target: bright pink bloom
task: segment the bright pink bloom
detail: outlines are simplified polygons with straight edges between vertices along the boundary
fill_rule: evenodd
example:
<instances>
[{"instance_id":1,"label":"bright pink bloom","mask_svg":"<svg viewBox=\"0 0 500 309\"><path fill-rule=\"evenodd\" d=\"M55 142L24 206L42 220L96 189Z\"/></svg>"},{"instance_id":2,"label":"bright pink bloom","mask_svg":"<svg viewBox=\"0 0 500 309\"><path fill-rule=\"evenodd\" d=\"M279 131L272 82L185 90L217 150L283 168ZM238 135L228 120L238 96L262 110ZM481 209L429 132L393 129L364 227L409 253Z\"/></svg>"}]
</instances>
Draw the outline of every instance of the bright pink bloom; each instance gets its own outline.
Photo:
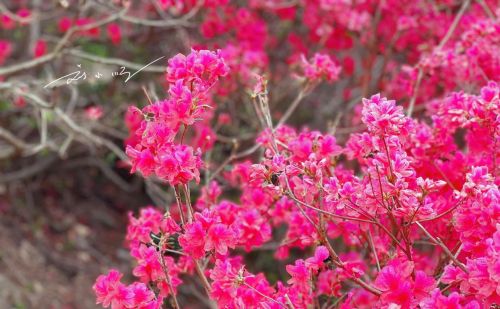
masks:
<instances>
[{"instance_id":1,"label":"bright pink bloom","mask_svg":"<svg viewBox=\"0 0 500 309\"><path fill-rule=\"evenodd\" d=\"M36 41L33 52L35 58L41 57L42 56L46 54L47 50L47 46L45 41L41 39Z\"/></svg>"},{"instance_id":2,"label":"bright pink bloom","mask_svg":"<svg viewBox=\"0 0 500 309\"><path fill-rule=\"evenodd\" d=\"M85 109L85 116L89 119L94 121L100 119L103 115L103 108L100 106L90 106Z\"/></svg>"},{"instance_id":3,"label":"bright pink bloom","mask_svg":"<svg viewBox=\"0 0 500 309\"><path fill-rule=\"evenodd\" d=\"M194 153L192 148L185 145L173 145L162 150L157 156L155 172L157 176L168 181L171 185L184 184L194 179L198 183L200 180L199 170L202 166L202 162L198 153Z\"/></svg>"},{"instance_id":4,"label":"bright pink bloom","mask_svg":"<svg viewBox=\"0 0 500 309\"><path fill-rule=\"evenodd\" d=\"M121 33L121 29L119 25L115 23L109 23L106 28L107 34L109 38L114 45L116 45L120 44L122 38Z\"/></svg>"},{"instance_id":5,"label":"bright pink bloom","mask_svg":"<svg viewBox=\"0 0 500 309\"><path fill-rule=\"evenodd\" d=\"M64 32L68 31L71 27L73 22L70 17L65 16L60 19L58 24L59 30L60 32Z\"/></svg>"},{"instance_id":6,"label":"bright pink bloom","mask_svg":"<svg viewBox=\"0 0 500 309\"><path fill-rule=\"evenodd\" d=\"M82 35L93 38L99 37L100 33L100 29L99 27L95 27L81 32ZM96 21L90 18L79 18L74 22L76 26L85 26L91 24L95 22Z\"/></svg>"},{"instance_id":7,"label":"bright pink bloom","mask_svg":"<svg viewBox=\"0 0 500 309\"><path fill-rule=\"evenodd\" d=\"M316 53L310 61L307 61L304 56L302 57L304 76L308 79L314 82L324 79L329 82L335 81L338 79L341 69L328 55Z\"/></svg>"},{"instance_id":8,"label":"bright pink bloom","mask_svg":"<svg viewBox=\"0 0 500 309\"><path fill-rule=\"evenodd\" d=\"M146 177L150 176L154 172L156 165L155 159L153 155L149 149L145 149L141 151L138 150L129 145L128 145L126 149L126 153L132 161L132 166L131 173L134 173L135 171L139 171Z\"/></svg>"},{"instance_id":9,"label":"bright pink bloom","mask_svg":"<svg viewBox=\"0 0 500 309\"><path fill-rule=\"evenodd\" d=\"M4 40L0 40L0 64L3 64L8 57L9 57L12 52L12 44L8 41Z\"/></svg>"},{"instance_id":10,"label":"bright pink bloom","mask_svg":"<svg viewBox=\"0 0 500 309\"><path fill-rule=\"evenodd\" d=\"M215 83L219 77L225 76L228 72L228 68L221 56L220 51L214 52L203 50L197 51L193 50L188 56L186 56L179 54L169 60L167 71L167 81L174 83L179 80L183 80L185 85L188 85L193 82L197 82L201 81L209 86Z\"/></svg>"},{"instance_id":11,"label":"bright pink bloom","mask_svg":"<svg viewBox=\"0 0 500 309\"><path fill-rule=\"evenodd\" d=\"M431 296L421 301L419 305L423 309L432 309L436 308L451 309L478 309L482 307L475 301L471 301L463 305L465 303L464 298L460 296L457 292L453 292L446 296L442 295L441 291L437 288L432 291Z\"/></svg>"},{"instance_id":12,"label":"bright pink bloom","mask_svg":"<svg viewBox=\"0 0 500 309\"><path fill-rule=\"evenodd\" d=\"M107 275L102 275L98 277L93 287L95 293L97 298L97 304L102 304L103 307L120 308L160 309L163 302L163 298L156 299L154 292L152 291L143 283L136 282L128 286L126 286L122 283L120 281L123 275L116 270L112 269Z\"/></svg>"},{"instance_id":13,"label":"bright pink bloom","mask_svg":"<svg viewBox=\"0 0 500 309\"><path fill-rule=\"evenodd\" d=\"M12 18L5 14L0 14L0 22L3 28L7 30L13 29L15 26L14 20Z\"/></svg>"},{"instance_id":14,"label":"bright pink bloom","mask_svg":"<svg viewBox=\"0 0 500 309\"><path fill-rule=\"evenodd\" d=\"M205 242L204 238L206 233L202 226L201 222L195 222L188 225L184 234L179 237L179 244L183 247L184 251L191 255L195 259L203 257L205 254Z\"/></svg>"},{"instance_id":15,"label":"bright pink bloom","mask_svg":"<svg viewBox=\"0 0 500 309\"><path fill-rule=\"evenodd\" d=\"M207 251L214 250L218 253L222 255L226 255L229 247L234 248L236 241L236 236L235 232L223 224L213 224L208 231L204 248L206 252Z\"/></svg>"},{"instance_id":16,"label":"bright pink bloom","mask_svg":"<svg viewBox=\"0 0 500 309\"><path fill-rule=\"evenodd\" d=\"M289 273L291 277L287 282L292 285L296 285L298 287L306 287L308 286L311 274L304 261L304 260L300 259L295 261L295 265L287 265L285 270Z\"/></svg>"},{"instance_id":17,"label":"bright pink bloom","mask_svg":"<svg viewBox=\"0 0 500 309\"><path fill-rule=\"evenodd\" d=\"M396 106L396 102L393 100L388 100L380 96L380 94L376 94L369 99L363 99L363 122L367 125L368 129L375 134L395 134L395 135L403 133L408 129L409 122L409 118L406 118L403 113L403 108L400 106Z\"/></svg>"},{"instance_id":18,"label":"bright pink bloom","mask_svg":"<svg viewBox=\"0 0 500 309\"><path fill-rule=\"evenodd\" d=\"M97 278L96 282L93 287L95 293L97 298L96 303L99 304L106 308L111 306L113 308L123 308L132 304L133 295L131 291L123 284L120 281L123 275L118 271L113 269L106 275L101 275Z\"/></svg>"},{"instance_id":19,"label":"bright pink bloom","mask_svg":"<svg viewBox=\"0 0 500 309\"><path fill-rule=\"evenodd\" d=\"M29 22L27 19L31 16L31 12L30 10L25 8L22 8L18 10L16 14L18 17L23 19L26 20L20 23L22 24L28 24Z\"/></svg>"},{"instance_id":20,"label":"bright pink bloom","mask_svg":"<svg viewBox=\"0 0 500 309\"><path fill-rule=\"evenodd\" d=\"M327 248L324 246L320 246L316 248L315 254L313 257L306 259L305 264L313 270L317 271L319 269L324 265L324 261L329 257L329 253Z\"/></svg>"}]
</instances>

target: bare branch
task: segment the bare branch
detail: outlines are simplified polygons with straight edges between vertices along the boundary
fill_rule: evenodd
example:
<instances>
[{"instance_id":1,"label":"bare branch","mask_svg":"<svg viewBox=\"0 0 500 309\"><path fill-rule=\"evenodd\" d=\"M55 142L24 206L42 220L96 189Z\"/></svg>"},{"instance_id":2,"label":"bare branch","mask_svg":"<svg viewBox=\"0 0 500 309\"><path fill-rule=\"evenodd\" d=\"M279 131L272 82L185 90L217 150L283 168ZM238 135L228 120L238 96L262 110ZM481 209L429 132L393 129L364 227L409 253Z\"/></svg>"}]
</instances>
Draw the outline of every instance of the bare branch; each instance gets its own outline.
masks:
<instances>
[{"instance_id":1,"label":"bare branch","mask_svg":"<svg viewBox=\"0 0 500 309\"><path fill-rule=\"evenodd\" d=\"M438 238L433 237L421 224L422 223L417 222L416 223L419 227L426 235L429 238L436 244L442 248L443 250L457 266L461 269L466 273L468 273L468 271L464 264L459 261L458 260L451 252L442 241Z\"/></svg>"},{"instance_id":2,"label":"bare branch","mask_svg":"<svg viewBox=\"0 0 500 309\"><path fill-rule=\"evenodd\" d=\"M305 97L306 93L305 89L302 89L294 100L290 105L276 125L275 128L276 128L284 124L293 113L296 109L304 97Z\"/></svg>"}]
</instances>

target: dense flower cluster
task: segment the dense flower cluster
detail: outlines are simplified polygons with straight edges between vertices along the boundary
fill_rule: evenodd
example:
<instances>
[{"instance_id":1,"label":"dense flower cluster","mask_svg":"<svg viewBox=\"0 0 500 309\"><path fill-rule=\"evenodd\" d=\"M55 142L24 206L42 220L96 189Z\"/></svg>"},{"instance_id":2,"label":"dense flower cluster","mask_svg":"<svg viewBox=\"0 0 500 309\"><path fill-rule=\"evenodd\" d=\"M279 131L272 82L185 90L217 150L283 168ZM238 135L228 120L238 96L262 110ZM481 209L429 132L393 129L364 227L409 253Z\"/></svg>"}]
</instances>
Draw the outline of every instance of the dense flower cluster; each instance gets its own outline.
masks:
<instances>
[{"instance_id":1,"label":"dense flower cluster","mask_svg":"<svg viewBox=\"0 0 500 309\"><path fill-rule=\"evenodd\" d=\"M228 69L220 54L205 50L193 51L187 56L180 54L169 60L166 77L170 85L168 93L170 97L166 100L150 104L141 111L136 110L135 106L129 113L137 115L142 114L143 118L140 123L134 125L134 144L127 145L127 152L132 162L132 171L139 171L146 177L153 174L173 185L185 184L194 179L199 182L199 170L202 166L199 152L183 143L185 132L188 126L193 124L204 115L206 107L210 108L211 101L208 93L220 77L228 74ZM178 133L183 129L179 140Z\"/></svg>"},{"instance_id":2,"label":"dense flower cluster","mask_svg":"<svg viewBox=\"0 0 500 309\"><path fill-rule=\"evenodd\" d=\"M101 303L104 307L119 308L130 308L153 309L157 309L161 308L163 301L163 297L156 298L155 294L143 283L139 283L137 282L127 286L121 283L122 274L115 270L111 270L108 274L99 276L96 281L94 288L97 298L97 303Z\"/></svg>"},{"instance_id":3,"label":"dense flower cluster","mask_svg":"<svg viewBox=\"0 0 500 309\"><path fill-rule=\"evenodd\" d=\"M333 81L337 80L340 72L340 68L336 65L328 55L320 54L315 54L310 62L303 58L303 62L304 76L311 81L320 81L324 79L328 81Z\"/></svg>"},{"instance_id":4,"label":"dense flower cluster","mask_svg":"<svg viewBox=\"0 0 500 309\"><path fill-rule=\"evenodd\" d=\"M167 80L174 82L168 107L159 108L160 102L145 108L152 113L152 120L137 120L138 113L130 112L127 121L137 131L155 121L168 126L169 130L154 126L128 148L135 168L147 175L153 173L173 185L184 184L185 199L176 195L178 207L164 214L153 208L144 208L137 219L131 215L127 236L132 256L138 261L133 273L140 281L128 287L118 282L120 276L114 272L99 278L95 286L99 301L106 306L115 301L126 307L143 288L140 284L155 283L158 294L148 290L142 297L154 306L158 301L176 294L181 281L180 274L199 276L210 298L223 308L308 308L322 295L342 301L342 307L420 308L483 308L499 302L500 192L498 188L498 159L500 84L491 82L477 94L453 93L443 99L429 102L428 108L433 114L431 124L415 120L404 115L402 107L378 94L363 100L361 119L367 128L366 132L353 134L343 148L332 135L306 129L299 132L285 125L263 131L256 141L266 150L260 163L241 162L223 176L228 184L241 190L239 203L221 199L224 191L215 180L203 187L198 201L192 205L187 186L193 175L167 177L179 167L194 170L196 165L189 165L190 152L183 156L182 164L157 155L176 156L160 148L151 148L166 144L181 151L189 146L174 143L178 127L194 123L162 113L187 95L176 95L177 89L193 82L191 93L201 100L207 100L207 88L227 72L221 59L211 52L193 52L192 56L177 56L168 63ZM285 267L290 279L271 284L262 273L254 274L248 271L236 249L250 251L263 245L273 238L273 231L285 223L288 228L275 253L277 260L289 259L291 249L315 248L312 256L289 263ZM455 143L454 136L459 129L466 130L465 139L468 147ZM330 242L337 238L352 250L337 252ZM361 175L341 161L342 156L357 162ZM137 149L154 149L150 158L135 156ZM163 143L151 133L162 134ZM195 63L205 63L197 70ZM197 112L192 108L187 117ZM327 81L329 75L320 74Z\"/></svg>"}]
</instances>

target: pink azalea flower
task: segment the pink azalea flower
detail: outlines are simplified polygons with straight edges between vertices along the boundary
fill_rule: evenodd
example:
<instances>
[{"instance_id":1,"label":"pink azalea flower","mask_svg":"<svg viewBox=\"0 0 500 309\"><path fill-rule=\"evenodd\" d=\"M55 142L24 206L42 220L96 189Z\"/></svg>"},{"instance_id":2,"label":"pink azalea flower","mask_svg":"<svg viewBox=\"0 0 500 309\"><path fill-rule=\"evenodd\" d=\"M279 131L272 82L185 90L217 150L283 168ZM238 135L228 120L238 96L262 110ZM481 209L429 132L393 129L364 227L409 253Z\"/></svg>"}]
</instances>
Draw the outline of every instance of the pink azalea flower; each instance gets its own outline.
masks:
<instances>
[{"instance_id":1,"label":"pink azalea flower","mask_svg":"<svg viewBox=\"0 0 500 309\"><path fill-rule=\"evenodd\" d=\"M122 38L121 33L121 29L119 25L115 23L109 23L106 28L107 34L109 38L114 45L116 45L120 44Z\"/></svg>"},{"instance_id":2,"label":"pink azalea flower","mask_svg":"<svg viewBox=\"0 0 500 309\"><path fill-rule=\"evenodd\" d=\"M324 54L316 53L310 61L307 61L303 55L302 57L304 76L312 82L319 81L323 79L329 82L335 81L338 79L341 69L329 56Z\"/></svg>"}]
</instances>

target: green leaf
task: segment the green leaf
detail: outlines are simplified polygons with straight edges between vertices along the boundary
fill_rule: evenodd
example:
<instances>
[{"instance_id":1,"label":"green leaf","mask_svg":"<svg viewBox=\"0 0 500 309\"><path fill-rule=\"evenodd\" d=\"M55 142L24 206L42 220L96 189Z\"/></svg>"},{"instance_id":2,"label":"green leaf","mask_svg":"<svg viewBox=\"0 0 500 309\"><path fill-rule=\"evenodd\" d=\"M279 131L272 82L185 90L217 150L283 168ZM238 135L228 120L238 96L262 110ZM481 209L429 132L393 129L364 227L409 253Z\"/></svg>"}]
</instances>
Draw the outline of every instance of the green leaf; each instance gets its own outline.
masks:
<instances>
[{"instance_id":1,"label":"green leaf","mask_svg":"<svg viewBox=\"0 0 500 309\"><path fill-rule=\"evenodd\" d=\"M6 111L10 109L11 108L11 104L5 101L0 101L0 111Z\"/></svg>"},{"instance_id":2,"label":"green leaf","mask_svg":"<svg viewBox=\"0 0 500 309\"><path fill-rule=\"evenodd\" d=\"M98 56L103 57L108 57L109 55L108 47L107 46L102 44L89 42L83 45L83 50L88 53Z\"/></svg>"}]
</instances>

